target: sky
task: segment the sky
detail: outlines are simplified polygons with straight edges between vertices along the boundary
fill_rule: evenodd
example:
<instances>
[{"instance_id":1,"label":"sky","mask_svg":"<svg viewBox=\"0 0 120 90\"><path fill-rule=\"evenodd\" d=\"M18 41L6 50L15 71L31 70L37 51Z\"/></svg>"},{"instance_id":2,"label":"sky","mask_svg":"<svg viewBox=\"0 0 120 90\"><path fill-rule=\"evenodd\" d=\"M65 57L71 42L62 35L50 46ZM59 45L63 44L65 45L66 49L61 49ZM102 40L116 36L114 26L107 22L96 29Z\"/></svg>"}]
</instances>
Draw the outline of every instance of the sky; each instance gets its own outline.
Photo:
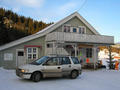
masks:
<instances>
[{"instance_id":1,"label":"sky","mask_svg":"<svg viewBox=\"0 0 120 90\"><path fill-rule=\"evenodd\" d=\"M105 35L114 36L115 40L115 43L120 42L120 0L0 0L0 7L11 10L15 12L20 15L33 18L35 20L41 21L41 20L48 23L51 22L56 22L73 13L77 11L77 12L87 20L100 34Z\"/></svg>"}]
</instances>

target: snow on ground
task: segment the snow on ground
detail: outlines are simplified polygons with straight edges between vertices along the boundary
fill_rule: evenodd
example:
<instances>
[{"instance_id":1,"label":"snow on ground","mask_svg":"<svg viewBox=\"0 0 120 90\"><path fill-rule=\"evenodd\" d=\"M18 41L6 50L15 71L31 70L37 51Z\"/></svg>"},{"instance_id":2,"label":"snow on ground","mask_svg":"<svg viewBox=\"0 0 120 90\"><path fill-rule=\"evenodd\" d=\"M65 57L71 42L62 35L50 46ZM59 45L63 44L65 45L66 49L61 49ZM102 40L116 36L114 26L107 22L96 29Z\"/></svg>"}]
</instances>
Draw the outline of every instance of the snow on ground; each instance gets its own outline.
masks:
<instances>
[{"instance_id":1,"label":"snow on ground","mask_svg":"<svg viewBox=\"0 0 120 90\"><path fill-rule=\"evenodd\" d=\"M33 82L29 80L25 80L21 79L15 75L15 71L13 70L7 70L0 68L0 90L119 90L120 88L120 71L111 70L107 70L103 69L94 71L84 70L83 71L82 75L81 75L76 79L63 78L59 78L45 79L37 83Z\"/></svg>"}]
</instances>

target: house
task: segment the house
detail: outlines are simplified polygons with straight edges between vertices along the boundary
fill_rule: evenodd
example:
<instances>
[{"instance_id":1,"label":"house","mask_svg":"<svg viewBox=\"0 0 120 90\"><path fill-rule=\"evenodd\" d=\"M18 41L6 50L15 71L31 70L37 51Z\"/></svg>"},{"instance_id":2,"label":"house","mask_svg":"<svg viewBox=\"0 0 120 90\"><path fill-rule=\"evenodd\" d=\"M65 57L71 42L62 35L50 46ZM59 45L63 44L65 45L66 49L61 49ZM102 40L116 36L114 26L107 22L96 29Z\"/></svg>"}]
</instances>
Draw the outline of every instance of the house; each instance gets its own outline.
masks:
<instances>
[{"instance_id":1,"label":"house","mask_svg":"<svg viewBox=\"0 0 120 90\"><path fill-rule=\"evenodd\" d=\"M98 51L99 51L98 47L106 45L107 46L114 44L114 38L113 36L109 36L101 35L81 16L78 12L74 12L74 13L61 20L34 34L20 39L9 43L0 47L0 66L1 66L8 69L15 68L23 64L28 63L45 55L52 55L56 54L69 55L75 56L79 58L79 59L83 61L83 65L87 64L85 63L94 63L94 67L96 65L98 58Z\"/></svg>"}]
</instances>

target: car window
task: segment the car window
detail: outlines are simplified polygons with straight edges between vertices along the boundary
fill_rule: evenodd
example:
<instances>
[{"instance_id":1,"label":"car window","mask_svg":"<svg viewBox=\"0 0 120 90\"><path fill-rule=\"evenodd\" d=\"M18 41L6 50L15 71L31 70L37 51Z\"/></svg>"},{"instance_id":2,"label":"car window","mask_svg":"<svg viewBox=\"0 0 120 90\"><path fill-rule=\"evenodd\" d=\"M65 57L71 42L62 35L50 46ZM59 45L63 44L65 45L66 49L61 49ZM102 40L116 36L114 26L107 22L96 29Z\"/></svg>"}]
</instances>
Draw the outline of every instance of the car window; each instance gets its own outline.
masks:
<instances>
[{"instance_id":1,"label":"car window","mask_svg":"<svg viewBox=\"0 0 120 90\"><path fill-rule=\"evenodd\" d=\"M60 65L59 64L59 58L55 57L51 58L45 63L45 65L50 66Z\"/></svg>"},{"instance_id":2,"label":"car window","mask_svg":"<svg viewBox=\"0 0 120 90\"><path fill-rule=\"evenodd\" d=\"M61 57L60 60L60 64L64 64L62 65L67 64L71 64L69 57Z\"/></svg>"},{"instance_id":3,"label":"car window","mask_svg":"<svg viewBox=\"0 0 120 90\"><path fill-rule=\"evenodd\" d=\"M34 61L29 64L39 65L45 62L46 62L49 57L48 56L45 56L41 57L41 58Z\"/></svg>"},{"instance_id":4,"label":"car window","mask_svg":"<svg viewBox=\"0 0 120 90\"><path fill-rule=\"evenodd\" d=\"M79 64L80 63L78 59L79 58L73 57L71 57L74 64Z\"/></svg>"}]
</instances>

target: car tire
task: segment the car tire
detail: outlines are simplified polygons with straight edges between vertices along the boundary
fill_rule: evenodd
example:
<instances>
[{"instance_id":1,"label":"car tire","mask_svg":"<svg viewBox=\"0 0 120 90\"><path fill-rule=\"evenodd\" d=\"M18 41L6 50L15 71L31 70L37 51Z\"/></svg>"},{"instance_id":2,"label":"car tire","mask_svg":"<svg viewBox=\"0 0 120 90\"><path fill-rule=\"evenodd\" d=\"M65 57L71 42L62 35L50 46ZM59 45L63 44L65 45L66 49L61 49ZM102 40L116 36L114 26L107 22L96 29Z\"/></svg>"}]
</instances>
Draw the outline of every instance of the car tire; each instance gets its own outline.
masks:
<instances>
[{"instance_id":1,"label":"car tire","mask_svg":"<svg viewBox=\"0 0 120 90\"><path fill-rule=\"evenodd\" d=\"M40 81L42 77L41 73L37 72L35 72L34 74L33 72L32 79L34 82L39 82Z\"/></svg>"},{"instance_id":2,"label":"car tire","mask_svg":"<svg viewBox=\"0 0 120 90\"><path fill-rule=\"evenodd\" d=\"M70 75L70 78L73 79L74 79L78 77L78 71L74 70L73 70Z\"/></svg>"}]
</instances>

